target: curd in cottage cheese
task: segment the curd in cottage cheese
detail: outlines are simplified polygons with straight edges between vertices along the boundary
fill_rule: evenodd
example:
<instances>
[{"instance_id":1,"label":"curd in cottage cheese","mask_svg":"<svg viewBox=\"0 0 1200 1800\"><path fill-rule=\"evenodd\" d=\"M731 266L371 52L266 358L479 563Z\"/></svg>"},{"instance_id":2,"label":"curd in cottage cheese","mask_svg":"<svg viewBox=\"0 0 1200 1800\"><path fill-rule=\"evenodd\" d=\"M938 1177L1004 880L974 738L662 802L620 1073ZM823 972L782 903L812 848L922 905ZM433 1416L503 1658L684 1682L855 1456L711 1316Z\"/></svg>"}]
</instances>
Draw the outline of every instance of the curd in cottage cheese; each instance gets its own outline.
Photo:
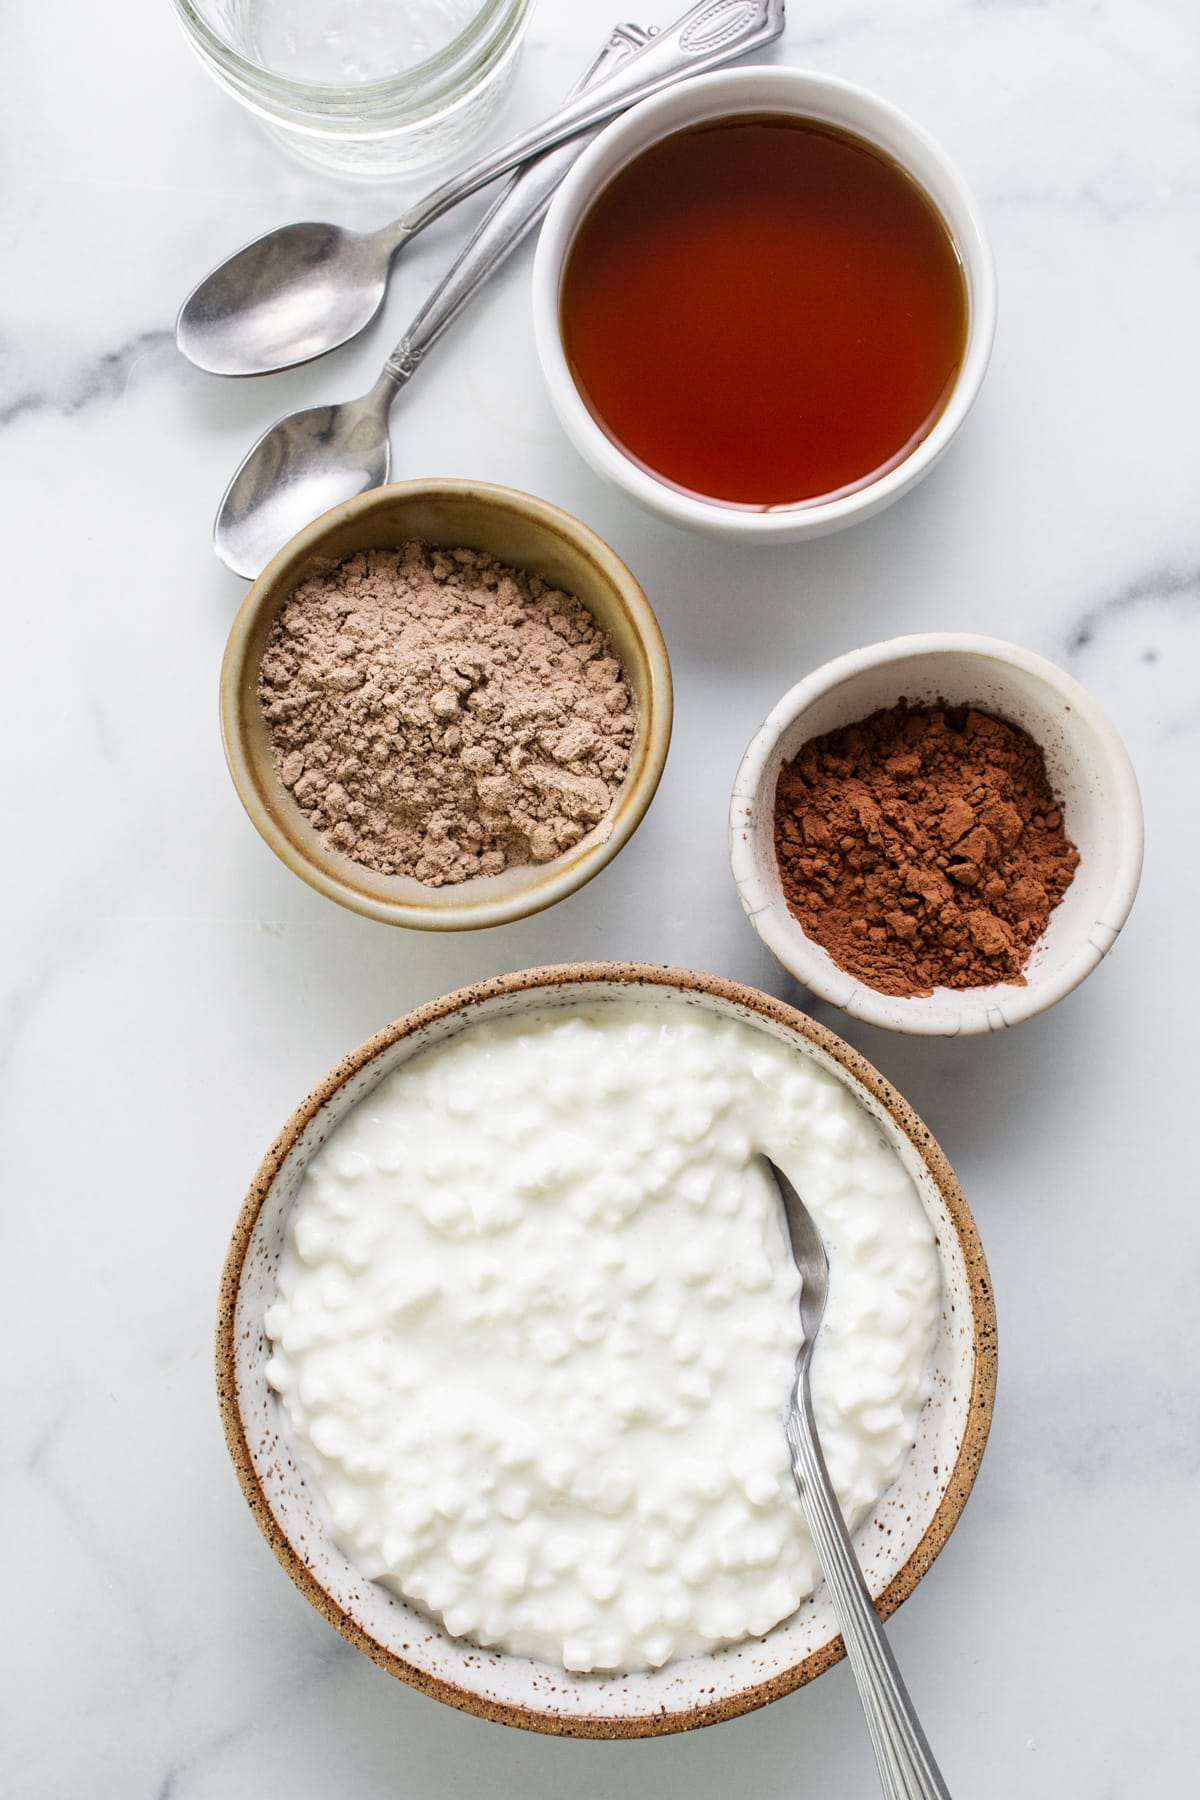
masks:
<instances>
[{"instance_id":1,"label":"curd in cottage cheese","mask_svg":"<svg viewBox=\"0 0 1200 1800\"><path fill-rule=\"evenodd\" d=\"M940 1305L939 1269L932 1228L902 1163L845 1084L763 1030L678 1001L592 1002L473 1026L401 1067L353 1110L312 1160L293 1210L267 1330L274 1346L267 1375L283 1401L297 1453L328 1507L335 1538L358 1567L441 1620L451 1634L582 1672L645 1668L769 1630L810 1594L819 1570L792 1481L782 1422L794 1378L799 1292L778 1198L758 1158L765 1151L789 1174L814 1216L830 1254L830 1296L811 1376L823 1449L846 1516L857 1525L896 1475L915 1436Z\"/></svg>"}]
</instances>

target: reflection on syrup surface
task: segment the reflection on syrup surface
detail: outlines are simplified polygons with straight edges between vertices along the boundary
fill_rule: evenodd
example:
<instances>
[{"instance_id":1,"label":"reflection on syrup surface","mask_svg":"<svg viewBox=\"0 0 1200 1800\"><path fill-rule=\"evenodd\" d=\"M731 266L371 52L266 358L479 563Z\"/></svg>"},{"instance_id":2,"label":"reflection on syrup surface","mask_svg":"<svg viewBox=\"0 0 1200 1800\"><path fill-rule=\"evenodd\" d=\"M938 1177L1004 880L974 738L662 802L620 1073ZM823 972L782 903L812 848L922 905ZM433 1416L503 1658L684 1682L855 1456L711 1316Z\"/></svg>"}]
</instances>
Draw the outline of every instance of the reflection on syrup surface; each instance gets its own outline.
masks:
<instances>
[{"instance_id":1,"label":"reflection on syrup surface","mask_svg":"<svg viewBox=\"0 0 1200 1800\"><path fill-rule=\"evenodd\" d=\"M965 349L968 301L959 259L943 219L917 184L882 152L835 128L779 115L726 119L678 133L645 151L615 177L584 217L568 255L561 291L562 338L576 384L596 420L632 459L674 486L715 500L759 507L817 501L864 485L900 461L933 427L952 389Z\"/></svg>"}]
</instances>

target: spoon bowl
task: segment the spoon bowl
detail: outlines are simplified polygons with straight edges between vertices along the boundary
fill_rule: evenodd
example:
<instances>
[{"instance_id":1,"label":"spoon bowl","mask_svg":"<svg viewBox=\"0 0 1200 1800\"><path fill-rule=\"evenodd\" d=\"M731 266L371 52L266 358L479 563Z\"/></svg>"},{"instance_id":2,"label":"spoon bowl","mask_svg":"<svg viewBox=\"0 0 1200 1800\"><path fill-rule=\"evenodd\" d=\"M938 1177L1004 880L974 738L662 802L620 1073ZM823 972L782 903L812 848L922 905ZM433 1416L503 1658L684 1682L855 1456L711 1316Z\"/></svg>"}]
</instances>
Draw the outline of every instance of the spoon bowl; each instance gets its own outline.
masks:
<instances>
[{"instance_id":1,"label":"spoon bowl","mask_svg":"<svg viewBox=\"0 0 1200 1800\"><path fill-rule=\"evenodd\" d=\"M333 507L388 482L390 451L386 420L395 385L383 377L367 395L343 403L309 408L281 419L260 437L235 473L220 504L214 528L214 547L219 558L235 573L252 580L299 530Z\"/></svg>"},{"instance_id":2,"label":"spoon bowl","mask_svg":"<svg viewBox=\"0 0 1200 1800\"><path fill-rule=\"evenodd\" d=\"M207 275L185 299L176 322L177 344L191 362L212 373L242 377L300 363L334 349L358 334L377 314L385 294L391 258L403 235L393 227L363 234L327 223L300 222L267 233L250 242Z\"/></svg>"},{"instance_id":3,"label":"spoon bowl","mask_svg":"<svg viewBox=\"0 0 1200 1800\"><path fill-rule=\"evenodd\" d=\"M764 1157L766 1167L780 1193L792 1256L801 1279L799 1302L800 1320L803 1340L797 1353L797 1372L807 1374L816 1340L823 1318L828 1295L829 1265L824 1245L811 1214L791 1181L771 1159Z\"/></svg>"}]
</instances>

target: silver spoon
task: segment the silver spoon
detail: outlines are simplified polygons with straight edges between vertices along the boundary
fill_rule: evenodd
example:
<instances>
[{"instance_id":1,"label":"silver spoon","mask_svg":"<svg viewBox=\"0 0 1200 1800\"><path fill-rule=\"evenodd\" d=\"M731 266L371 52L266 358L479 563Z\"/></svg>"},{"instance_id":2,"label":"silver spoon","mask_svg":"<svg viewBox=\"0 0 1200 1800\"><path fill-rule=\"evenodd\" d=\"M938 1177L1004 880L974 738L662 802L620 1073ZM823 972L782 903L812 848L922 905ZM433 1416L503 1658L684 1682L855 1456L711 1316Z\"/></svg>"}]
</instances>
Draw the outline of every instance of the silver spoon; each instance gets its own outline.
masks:
<instances>
[{"instance_id":1,"label":"silver spoon","mask_svg":"<svg viewBox=\"0 0 1200 1800\"><path fill-rule=\"evenodd\" d=\"M811 1400L810 1360L826 1306L829 1261L811 1216L791 1182L769 1158L763 1158L782 1198L792 1252L801 1278L800 1311L804 1340L797 1355L796 1382L785 1426L797 1489L832 1598L870 1732L884 1794L891 1800L951 1800L909 1697L867 1589L823 1457Z\"/></svg>"},{"instance_id":2,"label":"silver spoon","mask_svg":"<svg viewBox=\"0 0 1200 1800\"><path fill-rule=\"evenodd\" d=\"M371 233L357 233L331 224L306 222L285 226L254 240L210 272L184 301L176 323L177 344L185 356L206 372L238 376L265 373L304 362L346 342L369 324L382 302L393 257L405 243L457 202L528 159L599 125L636 102L677 83L684 76L712 70L779 37L784 27L785 0L700 0L674 25L656 34L635 68L621 74L610 69L588 92L578 91L551 117L455 175L399 219Z\"/></svg>"},{"instance_id":3,"label":"silver spoon","mask_svg":"<svg viewBox=\"0 0 1200 1800\"><path fill-rule=\"evenodd\" d=\"M521 170L489 212L442 282L435 288L367 395L344 403L310 408L287 416L268 429L245 457L221 501L214 527L214 546L219 557L235 572L252 580L295 532L333 506L386 482L391 464L387 417L394 400L432 345L488 277L516 249L543 212L555 187L589 140L583 136L554 149ZM652 39L640 26L618 25L577 87L581 90L608 77L614 66L639 59Z\"/></svg>"}]
</instances>

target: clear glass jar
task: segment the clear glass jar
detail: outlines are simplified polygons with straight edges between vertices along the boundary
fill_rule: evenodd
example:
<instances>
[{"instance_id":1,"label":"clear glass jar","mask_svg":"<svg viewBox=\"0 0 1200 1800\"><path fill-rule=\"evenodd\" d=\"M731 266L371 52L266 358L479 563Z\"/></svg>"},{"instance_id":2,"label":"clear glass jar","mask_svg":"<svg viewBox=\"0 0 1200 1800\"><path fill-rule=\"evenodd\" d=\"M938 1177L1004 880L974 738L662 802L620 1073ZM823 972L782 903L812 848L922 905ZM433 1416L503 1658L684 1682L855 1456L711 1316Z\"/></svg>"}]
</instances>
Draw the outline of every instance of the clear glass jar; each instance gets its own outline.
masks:
<instances>
[{"instance_id":1,"label":"clear glass jar","mask_svg":"<svg viewBox=\"0 0 1200 1800\"><path fill-rule=\"evenodd\" d=\"M310 163L345 173L378 177L416 169L453 155L489 121L511 78L533 0L172 0L190 45L218 84L251 110L288 149Z\"/></svg>"}]
</instances>

